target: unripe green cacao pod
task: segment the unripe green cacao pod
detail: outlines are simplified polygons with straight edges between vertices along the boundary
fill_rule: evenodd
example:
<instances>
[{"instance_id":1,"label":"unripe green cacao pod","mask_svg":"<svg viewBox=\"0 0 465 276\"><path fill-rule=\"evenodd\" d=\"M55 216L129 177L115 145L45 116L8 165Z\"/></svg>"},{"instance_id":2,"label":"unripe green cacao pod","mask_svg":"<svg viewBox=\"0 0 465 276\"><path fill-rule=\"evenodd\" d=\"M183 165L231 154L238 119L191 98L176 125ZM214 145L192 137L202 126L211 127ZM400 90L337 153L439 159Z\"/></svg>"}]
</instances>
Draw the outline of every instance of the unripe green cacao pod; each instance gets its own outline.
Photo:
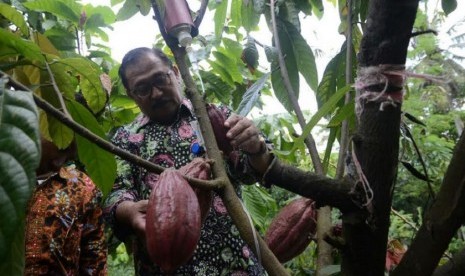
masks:
<instances>
[{"instance_id":1,"label":"unripe green cacao pod","mask_svg":"<svg viewBox=\"0 0 465 276\"><path fill-rule=\"evenodd\" d=\"M270 249L281 263L285 263L303 252L309 244L316 231L316 213L313 200L306 198L299 198L292 201L280 210L280 211L272 221L265 235L265 241Z\"/></svg>"},{"instance_id":2,"label":"unripe green cacao pod","mask_svg":"<svg viewBox=\"0 0 465 276\"><path fill-rule=\"evenodd\" d=\"M151 192L147 207L146 220L146 236L147 250L152 261L162 268L164 273L172 273L180 266L188 262L195 250L200 237L201 222L199 206L197 197L189 184L178 171L171 169L166 169L160 176L157 182Z\"/></svg>"},{"instance_id":3,"label":"unripe green cacao pod","mask_svg":"<svg viewBox=\"0 0 465 276\"><path fill-rule=\"evenodd\" d=\"M194 178L206 180L210 179L211 167L209 162L203 158L197 157L187 164L179 169L179 172L184 175ZM204 222L208 214L212 204L213 195L212 191L207 190L193 187L193 189L197 197L200 208L201 218L202 223Z\"/></svg>"}]
</instances>

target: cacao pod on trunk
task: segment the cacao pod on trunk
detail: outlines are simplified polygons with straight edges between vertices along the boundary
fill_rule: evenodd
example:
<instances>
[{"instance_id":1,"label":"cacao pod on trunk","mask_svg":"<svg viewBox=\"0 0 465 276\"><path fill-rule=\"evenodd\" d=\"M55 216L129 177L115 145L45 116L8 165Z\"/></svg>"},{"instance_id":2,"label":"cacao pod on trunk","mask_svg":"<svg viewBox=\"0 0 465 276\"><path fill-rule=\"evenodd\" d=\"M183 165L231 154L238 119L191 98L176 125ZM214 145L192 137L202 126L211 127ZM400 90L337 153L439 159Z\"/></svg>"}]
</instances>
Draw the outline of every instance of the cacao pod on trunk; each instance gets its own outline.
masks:
<instances>
[{"instance_id":1,"label":"cacao pod on trunk","mask_svg":"<svg viewBox=\"0 0 465 276\"><path fill-rule=\"evenodd\" d=\"M285 263L303 252L309 244L312 236L316 233L316 213L313 200L306 198L299 198L292 201L280 210L280 211L272 221L265 235L265 241L270 249L281 263Z\"/></svg>"},{"instance_id":2,"label":"cacao pod on trunk","mask_svg":"<svg viewBox=\"0 0 465 276\"><path fill-rule=\"evenodd\" d=\"M226 136L228 129L223 125L226 119L223 113L213 104L207 104L206 108L213 130L218 146L218 148L222 151L225 156L228 156L233 149L230 143L230 141Z\"/></svg>"},{"instance_id":3,"label":"cacao pod on trunk","mask_svg":"<svg viewBox=\"0 0 465 276\"><path fill-rule=\"evenodd\" d=\"M200 236L201 222L199 206L197 197L189 184L178 171L171 169L166 169L160 176L157 182L151 192L147 207L146 220L146 236L147 250L152 261L159 265L164 273L172 273L179 267L187 262L193 254L196 248Z\"/></svg>"},{"instance_id":4,"label":"cacao pod on trunk","mask_svg":"<svg viewBox=\"0 0 465 276\"><path fill-rule=\"evenodd\" d=\"M211 167L209 162L203 158L198 157L195 158L189 163L179 169L179 172L184 175L194 178L205 180L210 179ZM207 216L212 204L213 195L212 191L198 188L194 187L193 189L197 197L200 208L201 216L201 220L203 224Z\"/></svg>"}]
</instances>

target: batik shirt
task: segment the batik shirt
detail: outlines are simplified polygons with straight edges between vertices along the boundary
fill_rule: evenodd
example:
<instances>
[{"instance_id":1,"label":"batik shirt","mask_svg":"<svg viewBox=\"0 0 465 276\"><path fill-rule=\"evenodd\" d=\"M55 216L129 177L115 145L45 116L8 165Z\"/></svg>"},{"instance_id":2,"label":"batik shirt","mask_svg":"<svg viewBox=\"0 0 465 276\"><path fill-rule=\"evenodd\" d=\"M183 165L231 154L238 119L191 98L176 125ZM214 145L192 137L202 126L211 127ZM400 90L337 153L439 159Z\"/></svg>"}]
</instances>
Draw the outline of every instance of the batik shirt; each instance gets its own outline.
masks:
<instances>
[{"instance_id":1,"label":"batik shirt","mask_svg":"<svg viewBox=\"0 0 465 276\"><path fill-rule=\"evenodd\" d=\"M73 164L62 168L59 173L51 177L38 185L29 203L27 215L25 237L25 275L107 275L107 250L104 232L104 221L100 204L101 194L89 177L75 168Z\"/></svg>"},{"instance_id":2,"label":"batik shirt","mask_svg":"<svg viewBox=\"0 0 465 276\"><path fill-rule=\"evenodd\" d=\"M199 134L198 122L194 115L189 101L184 100L174 123L168 126L155 123L142 114L131 124L119 129L114 136L112 142L119 147L161 166L179 168L190 162L193 158L202 156L202 151L197 151L204 145ZM241 238L238 231L219 196L215 194L212 206L201 229L201 237L193 256L189 262L175 271L175 275L213 275L265 275L265 272L247 245ZM117 178L112 191L106 201L104 211L108 216L109 224L113 226L114 231L117 237L123 238L130 233L122 233L115 221L115 212L117 205L124 201L137 201L148 199L152 188L158 178L157 174L148 172L144 169L132 164L117 157ZM137 241L133 245L136 274L141 275L161 275L160 269L149 258L145 245ZM247 184L256 183L252 172L245 163L245 155L239 163L229 169L231 181L236 187L236 192L240 198L240 184ZM220 108L227 118L232 112L225 107Z\"/></svg>"}]
</instances>

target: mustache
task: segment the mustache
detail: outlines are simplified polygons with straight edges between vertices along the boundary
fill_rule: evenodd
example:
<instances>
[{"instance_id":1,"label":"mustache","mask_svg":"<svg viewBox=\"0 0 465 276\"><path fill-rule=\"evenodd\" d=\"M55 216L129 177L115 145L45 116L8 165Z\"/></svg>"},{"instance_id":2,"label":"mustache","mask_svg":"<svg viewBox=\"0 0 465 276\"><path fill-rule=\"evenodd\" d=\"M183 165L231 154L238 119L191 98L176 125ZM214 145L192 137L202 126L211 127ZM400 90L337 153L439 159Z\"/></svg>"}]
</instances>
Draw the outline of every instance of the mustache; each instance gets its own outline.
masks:
<instances>
[{"instance_id":1,"label":"mustache","mask_svg":"<svg viewBox=\"0 0 465 276\"><path fill-rule=\"evenodd\" d=\"M156 101L152 103L151 108L154 109L163 107L165 105L171 101L168 99L157 99Z\"/></svg>"}]
</instances>

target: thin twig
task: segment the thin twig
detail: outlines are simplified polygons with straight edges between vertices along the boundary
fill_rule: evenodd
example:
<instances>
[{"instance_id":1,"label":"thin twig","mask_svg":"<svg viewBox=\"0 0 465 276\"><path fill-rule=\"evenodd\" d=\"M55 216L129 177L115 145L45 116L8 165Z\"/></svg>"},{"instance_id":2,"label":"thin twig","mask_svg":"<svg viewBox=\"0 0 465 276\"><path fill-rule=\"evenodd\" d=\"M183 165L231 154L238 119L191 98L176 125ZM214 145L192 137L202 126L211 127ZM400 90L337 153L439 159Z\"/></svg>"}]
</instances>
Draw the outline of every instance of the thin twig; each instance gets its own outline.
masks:
<instances>
[{"instance_id":1,"label":"thin twig","mask_svg":"<svg viewBox=\"0 0 465 276\"><path fill-rule=\"evenodd\" d=\"M405 217L397 211L395 209L391 208L391 212L398 217L412 228L416 231L420 230L419 229L414 223L410 221Z\"/></svg>"},{"instance_id":2,"label":"thin twig","mask_svg":"<svg viewBox=\"0 0 465 276\"><path fill-rule=\"evenodd\" d=\"M194 26L198 29L203 19L205 13L208 6L208 0L202 0L201 3L201 5L197 13L197 15L194 21Z\"/></svg>"},{"instance_id":3,"label":"thin twig","mask_svg":"<svg viewBox=\"0 0 465 276\"><path fill-rule=\"evenodd\" d=\"M48 72L49 73L53 88L59 101L59 102L64 114L71 120L73 120L72 117L68 111L60 90L57 85L55 80L54 75L47 61L46 63L45 61L45 65Z\"/></svg>"}]
</instances>

